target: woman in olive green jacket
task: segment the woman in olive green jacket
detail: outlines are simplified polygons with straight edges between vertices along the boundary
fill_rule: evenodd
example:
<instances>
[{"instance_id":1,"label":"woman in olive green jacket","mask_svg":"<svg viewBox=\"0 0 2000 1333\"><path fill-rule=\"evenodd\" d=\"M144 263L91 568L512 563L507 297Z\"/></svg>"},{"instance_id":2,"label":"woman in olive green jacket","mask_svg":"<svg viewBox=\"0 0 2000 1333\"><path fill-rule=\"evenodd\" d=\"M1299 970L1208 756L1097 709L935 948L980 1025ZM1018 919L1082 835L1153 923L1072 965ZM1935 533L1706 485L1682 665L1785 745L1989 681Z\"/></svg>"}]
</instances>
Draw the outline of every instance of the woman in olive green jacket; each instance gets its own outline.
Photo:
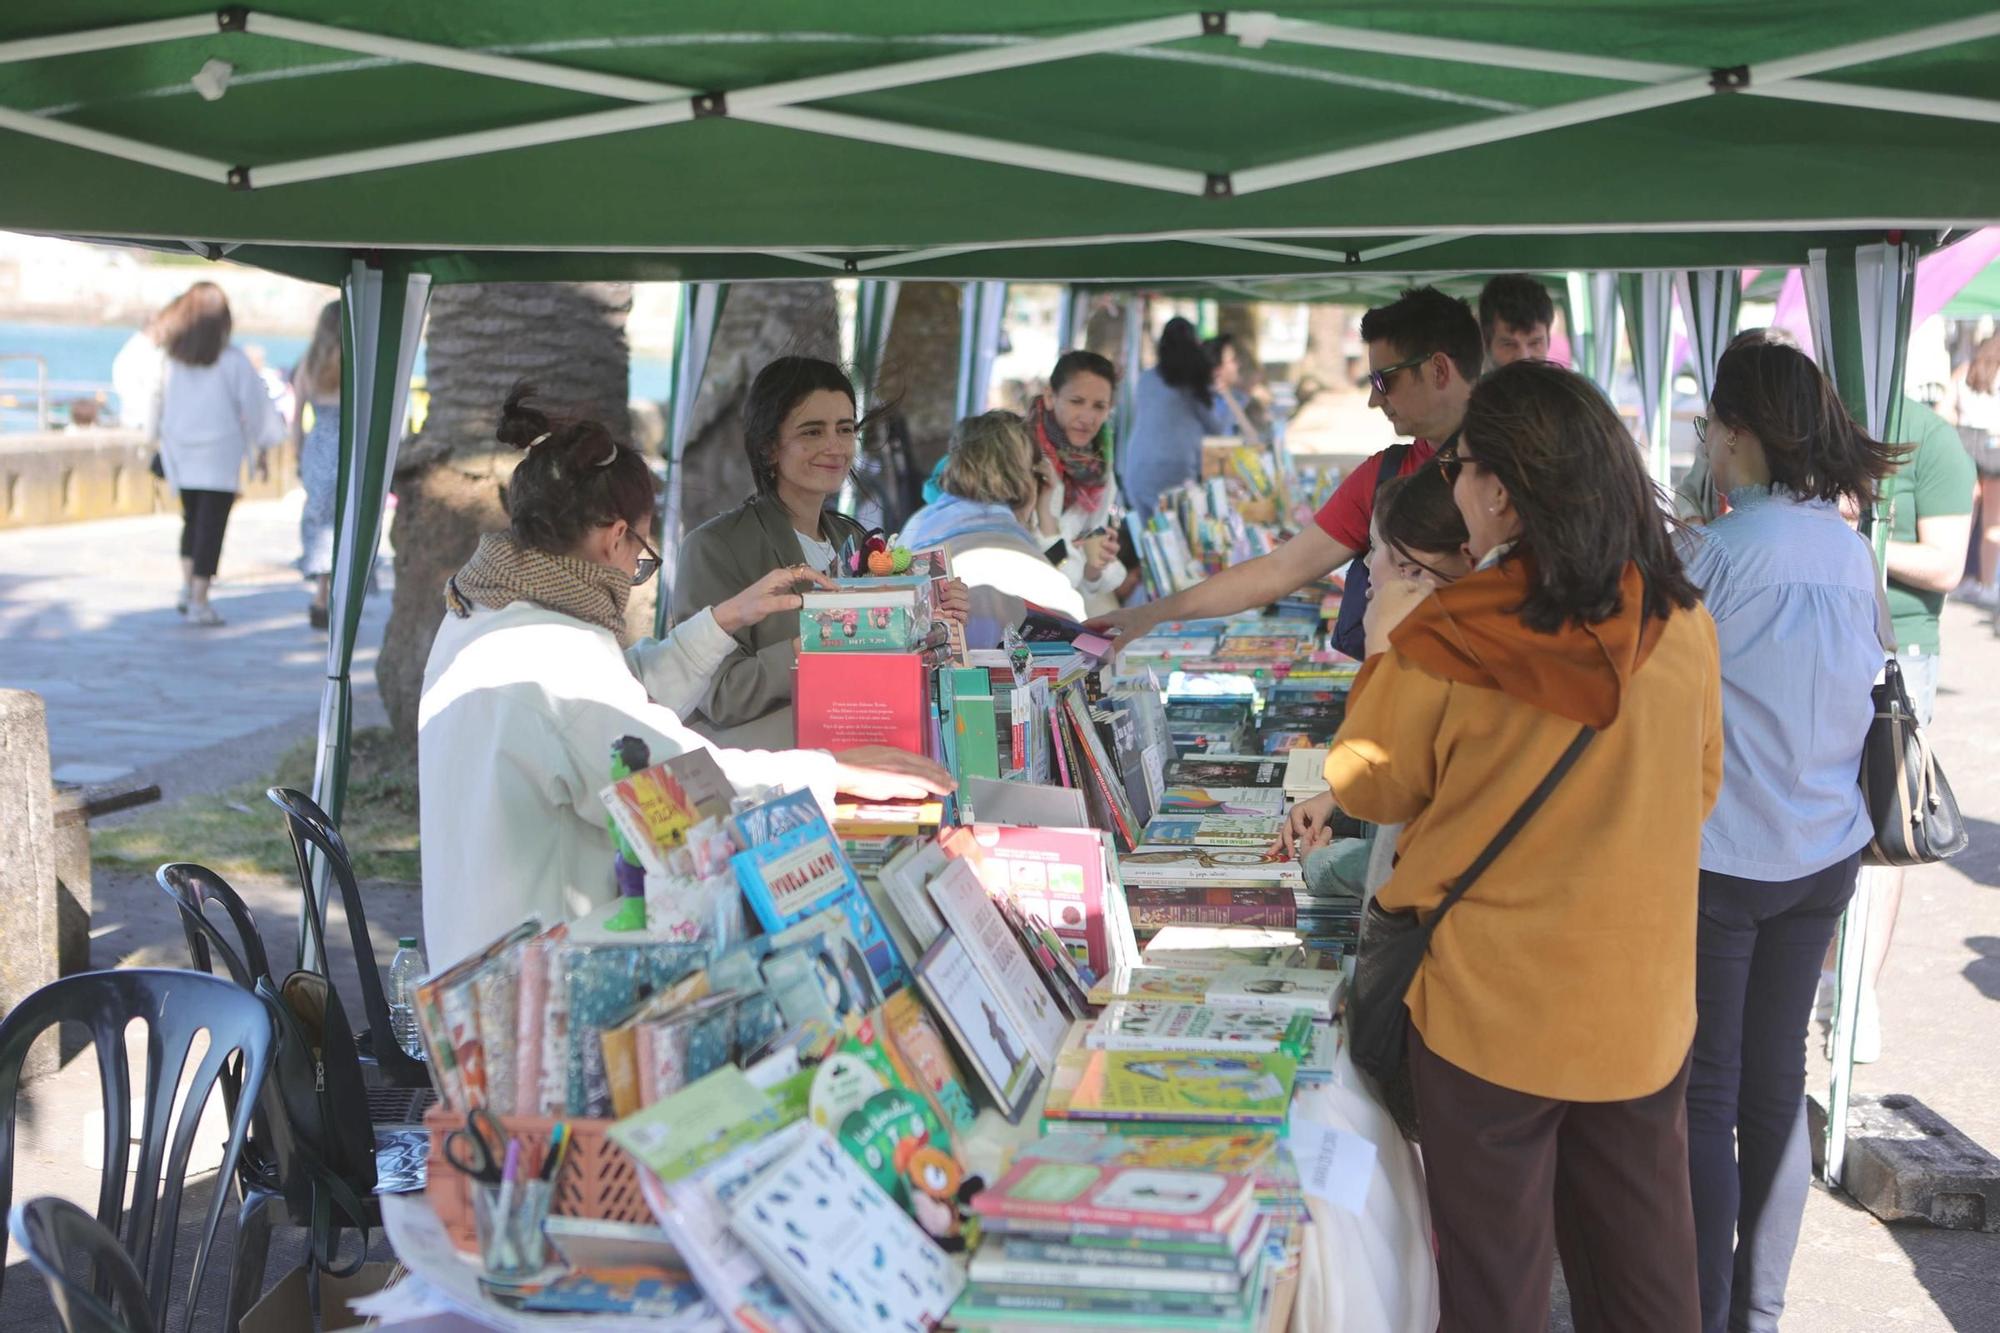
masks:
<instances>
[{"instance_id":1,"label":"woman in olive green jacket","mask_svg":"<svg viewBox=\"0 0 2000 1333\"><path fill-rule=\"evenodd\" d=\"M676 620L733 595L776 568L800 564L840 578L853 572L832 568L850 539L857 548L865 534L858 522L827 508L843 486L853 461L857 431L856 400L849 380L836 365L809 357L783 357L766 366L754 380L744 410L745 445L757 491L749 500L694 529L678 553L673 597ZM792 705L799 625L796 613L779 613L735 633L736 646L718 670L688 723L720 745L789 748L794 736Z\"/></svg>"}]
</instances>

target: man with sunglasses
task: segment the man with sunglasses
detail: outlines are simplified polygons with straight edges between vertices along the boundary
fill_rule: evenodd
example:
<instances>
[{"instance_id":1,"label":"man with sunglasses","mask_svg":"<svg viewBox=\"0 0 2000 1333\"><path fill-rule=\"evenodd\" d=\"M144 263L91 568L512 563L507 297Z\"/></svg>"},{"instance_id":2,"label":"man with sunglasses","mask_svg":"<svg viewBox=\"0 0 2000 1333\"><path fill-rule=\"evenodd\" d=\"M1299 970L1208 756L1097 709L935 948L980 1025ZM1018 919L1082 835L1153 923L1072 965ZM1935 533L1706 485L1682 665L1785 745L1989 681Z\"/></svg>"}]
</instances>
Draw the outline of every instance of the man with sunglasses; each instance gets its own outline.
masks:
<instances>
[{"instance_id":1,"label":"man with sunglasses","mask_svg":"<svg viewBox=\"0 0 2000 1333\"><path fill-rule=\"evenodd\" d=\"M1399 434L1415 436L1411 443L1391 446L1358 465L1344 480L1310 526L1269 553L1224 570L1196 586L1153 603L1109 613L1090 623L1129 640L1166 621L1229 615L1264 606L1352 563L1341 619L1358 631L1366 575L1356 557L1366 553L1377 492L1387 480L1416 471L1456 436L1485 353L1479 325L1465 301L1424 286L1408 290L1393 304L1369 310L1360 324L1369 359L1369 405L1380 410Z\"/></svg>"}]
</instances>

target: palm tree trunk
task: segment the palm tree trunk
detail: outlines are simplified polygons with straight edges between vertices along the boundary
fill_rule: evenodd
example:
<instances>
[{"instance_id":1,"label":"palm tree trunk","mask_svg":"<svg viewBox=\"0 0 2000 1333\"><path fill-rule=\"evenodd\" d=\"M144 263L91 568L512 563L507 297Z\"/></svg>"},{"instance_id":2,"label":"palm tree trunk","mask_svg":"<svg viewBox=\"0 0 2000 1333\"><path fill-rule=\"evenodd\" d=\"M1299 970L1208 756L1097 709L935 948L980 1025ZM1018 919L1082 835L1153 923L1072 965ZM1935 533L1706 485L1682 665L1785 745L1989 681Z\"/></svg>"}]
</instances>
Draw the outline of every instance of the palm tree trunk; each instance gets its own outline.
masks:
<instances>
[{"instance_id":1,"label":"palm tree trunk","mask_svg":"<svg viewBox=\"0 0 2000 1333\"><path fill-rule=\"evenodd\" d=\"M392 529L396 576L392 610L376 669L377 684L395 733L414 744L424 668L442 613L444 583L469 558L482 534L505 527L504 488L519 455L493 439L501 406L517 380L534 383L541 399L561 413L603 421L620 438L628 436L628 351L624 327L633 299L628 283L444 285L432 297L427 339L428 412L422 429L401 451L395 487L398 505ZM633 598L632 623L651 625L651 595Z\"/></svg>"}]
</instances>

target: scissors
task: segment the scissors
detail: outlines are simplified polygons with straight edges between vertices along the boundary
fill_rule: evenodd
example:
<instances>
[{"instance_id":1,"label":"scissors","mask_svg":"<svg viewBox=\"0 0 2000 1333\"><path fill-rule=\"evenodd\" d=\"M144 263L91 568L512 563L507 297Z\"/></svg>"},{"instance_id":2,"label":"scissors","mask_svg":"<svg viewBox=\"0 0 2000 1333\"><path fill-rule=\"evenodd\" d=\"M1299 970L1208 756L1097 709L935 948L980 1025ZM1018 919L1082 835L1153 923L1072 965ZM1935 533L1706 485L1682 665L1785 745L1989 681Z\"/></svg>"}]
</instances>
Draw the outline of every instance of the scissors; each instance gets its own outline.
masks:
<instances>
[{"instance_id":1,"label":"scissors","mask_svg":"<svg viewBox=\"0 0 2000 1333\"><path fill-rule=\"evenodd\" d=\"M444 1143L444 1153L450 1164L481 1183L496 1184L502 1183L507 1137L498 1119L482 1106L468 1111L466 1128L448 1133Z\"/></svg>"}]
</instances>

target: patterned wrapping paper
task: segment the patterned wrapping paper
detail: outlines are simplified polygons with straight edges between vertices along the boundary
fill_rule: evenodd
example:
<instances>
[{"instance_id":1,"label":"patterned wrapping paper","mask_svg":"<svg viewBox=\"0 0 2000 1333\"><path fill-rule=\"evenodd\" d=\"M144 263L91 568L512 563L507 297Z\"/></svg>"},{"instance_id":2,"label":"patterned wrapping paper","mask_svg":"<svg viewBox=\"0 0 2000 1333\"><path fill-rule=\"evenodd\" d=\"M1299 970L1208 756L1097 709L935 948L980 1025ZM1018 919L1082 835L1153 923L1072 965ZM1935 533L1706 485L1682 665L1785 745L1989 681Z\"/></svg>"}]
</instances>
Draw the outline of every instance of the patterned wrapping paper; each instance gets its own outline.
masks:
<instances>
[{"instance_id":1,"label":"patterned wrapping paper","mask_svg":"<svg viewBox=\"0 0 2000 1333\"><path fill-rule=\"evenodd\" d=\"M567 1111L569 1031L569 992L566 969L566 951L558 940L545 946L533 960L542 974L541 986L543 998L539 1032L539 1081L536 1093L535 1112L541 1115L561 1115Z\"/></svg>"},{"instance_id":2,"label":"patterned wrapping paper","mask_svg":"<svg viewBox=\"0 0 2000 1333\"><path fill-rule=\"evenodd\" d=\"M500 1116L514 1113L517 1107L516 1064L518 1043L511 1039L517 1029L520 952L496 958L473 978L474 999L485 1062L488 1108Z\"/></svg>"},{"instance_id":3,"label":"patterned wrapping paper","mask_svg":"<svg viewBox=\"0 0 2000 1333\"><path fill-rule=\"evenodd\" d=\"M513 1108L517 1114L541 1115L541 1089L543 1062L542 1036L548 999L548 971L549 935L526 942L520 949L515 1030L515 1086Z\"/></svg>"},{"instance_id":4,"label":"patterned wrapping paper","mask_svg":"<svg viewBox=\"0 0 2000 1333\"><path fill-rule=\"evenodd\" d=\"M655 942L648 944L565 948L563 952L569 1000L566 1115L599 1118L611 1114L610 1090L603 1059L601 1032L624 1018L644 995L661 989L703 965L707 953L701 945Z\"/></svg>"},{"instance_id":5,"label":"patterned wrapping paper","mask_svg":"<svg viewBox=\"0 0 2000 1333\"><path fill-rule=\"evenodd\" d=\"M461 978L439 990L439 1003L449 1043L454 1055L464 1094L464 1105L469 1108L487 1105L487 1091L482 1043L479 1034L474 975Z\"/></svg>"}]
</instances>

